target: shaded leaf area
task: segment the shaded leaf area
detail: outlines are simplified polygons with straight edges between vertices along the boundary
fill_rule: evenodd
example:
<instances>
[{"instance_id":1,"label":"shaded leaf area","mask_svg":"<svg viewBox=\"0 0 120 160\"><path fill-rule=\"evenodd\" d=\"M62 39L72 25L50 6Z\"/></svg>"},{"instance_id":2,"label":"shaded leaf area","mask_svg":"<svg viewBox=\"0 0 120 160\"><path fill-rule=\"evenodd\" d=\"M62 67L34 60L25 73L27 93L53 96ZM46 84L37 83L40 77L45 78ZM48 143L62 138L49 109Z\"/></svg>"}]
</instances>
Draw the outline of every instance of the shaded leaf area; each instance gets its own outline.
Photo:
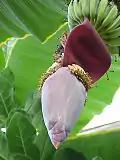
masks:
<instances>
[{"instance_id":1,"label":"shaded leaf area","mask_svg":"<svg viewBox=\"0 0 120 160\"><path fill-rule=\"evenodd\" d=\"M44 124L43 117L40 124L39 133L35 140L35 143L38 147L40 151L40 159L43 160L47 160L51 159L52 160L54 155L55 149L51 142L47 132L47 130Z\"/></svg>"},{"instance_id":2,"label":"shaded leaf area","mask_svg":"<svg viewBox=\"0 0 120 160\"><path fill-rule=\"evenodd\" d=\"M95 85L93 89L89 90L88 95L88 99L87 103L83 109L83 110L78 121L76 125L71 133L71 135L73 135L81 131L79 130L84 127L96 114L100 114L107 105L111 103L113 97L116 91L120 85L120 80L119 76L120 70L120 59L118 56L117 59L117 63L115 59L116 59L115 56L112 56L112 65L108 72L108 78L106 74L105 74L103 78L101 78L99 82L96 84Z\"/></svg>"},{"instance_id":3,"label":"shaded leaf area","mask_svg":"<svg viewBox=\"0 0 120 160\"><path fill-rule=\"evenodd\" d=\"M2 48L0 48L0 71L4 68L5 64L5 60L3 50L2 52Z\"/></svg>"},{"instance_id":4,"label":"shaded leaf area","mask_svg":"<svg viewBox=\"0 0 120 160\"><path fill-rule=\"evenodd\" d=\"M4 133L3 134L0 130L0 160L5 160L9 157L9 153L7 141L5 136Z\"/></svg>"},{"instance_id":5,"label":"shaded leaf area","mask_svg":"<svg viewBox=\"0 0 120 160\"><path fill-rule=\"evenodd\" d=\"M9 116L9 112L15 107L17 107L17 105L15 103L15 98L14 98L15 96L13 84L14 77L13 74L9 68L5 68L5 70L4 68L0 74L0 117L1 123L5 124L6 122L7 117Z\"/></svg>"},{"instance_id":6,"label":"shaded leaf area","mask_svg":"<svg viewBox=\"0 0 120 160\"><path fill-rule=\"evenodd\" d=\"M16 108L18 107L12 109L9 113L9 115L7 119L6 120L6 127L8 127L9 123L10 123L11 119L15 113L20 113L30 120L31 120L29 115L23 108L25 107L21 106L20 107Z\"/></svg>"},{"instance_id":7,"label":"shaded leaf area","mask_svg":"<svg viewBox=\"0 0 120 160\"><path fill-rule=\"evenodd\" d=\"M65 148L63 149L64 148L60 149L57 151L56 152L54 156L54 160L75 160L73 159L78 160L87 160L83 153L70 148Z\"/></svg>"},{"instance_id":8,"label":"shaded leaf area","mask_svg":"<svg viewBox=\"0 0 120 160\"><path fill-rule=\"evenodd\" d=\"M41 126L39 130L39 133L35 140L35 143L38 147L40 151L40 160L52 160L55 152L55 149L51 142L49 137L45 126L43 122L41 122L40 126Z\"/></svg>"},{"instance_id":9,"label":"shaded leaf area","mask_svg":"<svg viewBox=\"0 0 120 160\"><path fill-rule=\"evenodd\" d=\"M116 159L114 160L120 159L119 145L120 133L120 129L110 129L112 130L104 131L106 130L102 131L93 133L83 134L79 135L81 136L72 137L66 141L65 142L63 145L61 145L60 149L57 150L56 155L56 160L59 160L59 156L62 148L63 149L70 148L74 150L83 154L86 158L86 160L97 160L97 158L101 160L111 160ZM63 160L67 160L66 156L65 158L64 156Z\"/></svg>"},{"instance_id":10,"label":"shaded leaf area","mask_svg":"<svg viewBox=\"0 0 120 160\"><path fill-rule=\"evenodd\" d=\"M18 98L24 102L28 94L33 91L38 87L40 79L41 74L44 72L52 65L53 61L53 55L56 49L59 42L58 38L61 36L64 31L68 29L68 26L66 26L47 42L48 43L42 44L37 40L33 37L31 36L21 40L18 40L16 44L13 48L11 52L8 56L7 66L9 66L15 76L15 82L16 94Z\"/></svg>"},{"instance_id":11,"label":"shaded leaf area","mask_svg":"<svg viewBox=\"0 0 120 160\"><path fill-rule=\"evenodd\" d=\"M43 41L60 27L65 21L64 19L65 19L67 11L67 6L64 0L58 1L60 0L50 0L52 1L46 0L47 1L39 0L30 0L32 1L26 0L27 1L21 0L17 1L13 0L9 1L10 0L1 0L0 3L0 27L1 25L0 34L0 42L6 41L5 40L9 37L21 37L27 33L30 34L32 34L37 38L42 41ZM49 23L49 27L48 25Z\"/></svg>"},{"instance_id":12,"label":"shaded leaf area","mask_svg":"<svg viewBox=\"0 0 120 160\"><path fill-rule=\"evenodd\" d=\"M36 145L33 144L33 141L36 135L36 131L35 129L28 119L28 118L25 117L24 114L20 113L21 112L16 112L11 119L8 126L6 134L7 137L9 150L11 154L12 155L18 158L19 160L23 155L23 159L25 159L27 160L27 158L33 160L39 160L39 151ZM14 139L14 144L13 142Z\"/></svg>"},{"instance_id":13,"label":"shaded leaf area","mask_svg":"<svg viewBox=\"0 0 120 160\"><path fill-rule=\"evenodd\" d=\"M33 160L29 157L25 156L18 154L19 155L15 155L14 158L13 156L14 160Z\"/></svg>"},{"instance_id":14,"label":"shaded leaf area","mask_svg":"<svg viewBox=\"0 0 120 160\"><path fill-rule=\"evenodd\" d=\"M31 122L38 131L39 131L39 128L41 128L41 124L43 124L42 121L43 121L42 112L41 99L41 95L39 91L35 91L35 92L30 93L28 97L27 98L25 106L25 110L27 114L28 113L30 117L31 121Z\"/></svg>"},{"instance_id":15,"label":"shaded leaf area","mask_svg":"<svg viewBox=\"0 0 120 160\"><path fill-rule=\"evenodd\" d=\"M0 157L0 160L7 160L2 157Z\"/></svg>"}]
</instances>

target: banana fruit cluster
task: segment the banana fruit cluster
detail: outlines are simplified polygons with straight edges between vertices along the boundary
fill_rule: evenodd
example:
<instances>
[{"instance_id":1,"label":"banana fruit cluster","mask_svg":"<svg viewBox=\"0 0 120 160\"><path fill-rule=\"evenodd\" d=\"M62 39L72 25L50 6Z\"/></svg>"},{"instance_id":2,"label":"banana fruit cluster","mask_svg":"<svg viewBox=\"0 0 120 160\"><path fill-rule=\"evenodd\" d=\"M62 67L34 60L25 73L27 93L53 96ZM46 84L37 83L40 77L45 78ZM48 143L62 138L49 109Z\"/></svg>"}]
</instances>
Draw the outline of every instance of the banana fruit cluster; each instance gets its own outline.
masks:
<instances>
[{"instance_id":1,"label":"banana fruit cluster","mask_svg":"<svg viewBox=\"0 0 120 160\"><path fill-rule=\"evenodd\" d=\"M111 52L114 52L115 50L119 50L118 48L120 45L120 15L119 15L117 6L112 2L113 3L109 3L108 0L71 0L71 1L68 7L68 24L70 31L75 27L83 22L85 18L89 19L89 20L93 25L105 43L108 47Z\"/></svg>"}]
</instances>

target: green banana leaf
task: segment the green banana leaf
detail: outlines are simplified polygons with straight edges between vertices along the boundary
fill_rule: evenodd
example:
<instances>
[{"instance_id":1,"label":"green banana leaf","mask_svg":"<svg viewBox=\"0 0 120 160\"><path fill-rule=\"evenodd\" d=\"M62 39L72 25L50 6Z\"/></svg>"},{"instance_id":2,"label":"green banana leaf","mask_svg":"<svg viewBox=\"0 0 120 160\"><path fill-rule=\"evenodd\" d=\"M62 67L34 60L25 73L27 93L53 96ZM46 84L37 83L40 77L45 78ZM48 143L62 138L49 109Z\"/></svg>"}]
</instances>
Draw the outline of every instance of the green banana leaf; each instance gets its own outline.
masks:
<instances>
[{"instance_id":1,"label":"green banana leaf","mask_svg":"<svg viewBox=\"0 0 120 160\"><path fill-rule=\"evenodd\" d=\"M36 135L36 131L34 127L30 122L28 118L23 114L19 112L16 112L12 117L8 125L6 133L8 144L9 150L11 154L11 155L15 156L19 154L19 155L28 156L29 159L29 157L33 160L39 160L40 158L39 150L38 150L37 146L33 143L35 135ZM14 144L13 142L14 139Z\"/></svg>"},{"instance_id":2,"label":"green banana leaf","mask_svg":"<svg viewBox=\"0 0 120 160\"><path fill-rule=\"evenodd\" d=\"M1 25L0 32L0 43L11 37L21 37L25 35L26 33L28 34L32 34L37 38L42 41L43 41L48 37L54 33L65 21L66 16L67 12L67 5L65 0L60 0L62 1L56 0L50 0L52 1L46 0L47 1L39 0L30 0L32 1L26 0L22 0L18 1L12 0L11 1L7 0L1 0L0 3L0 27Z\"/></svg>"}]
</instances>

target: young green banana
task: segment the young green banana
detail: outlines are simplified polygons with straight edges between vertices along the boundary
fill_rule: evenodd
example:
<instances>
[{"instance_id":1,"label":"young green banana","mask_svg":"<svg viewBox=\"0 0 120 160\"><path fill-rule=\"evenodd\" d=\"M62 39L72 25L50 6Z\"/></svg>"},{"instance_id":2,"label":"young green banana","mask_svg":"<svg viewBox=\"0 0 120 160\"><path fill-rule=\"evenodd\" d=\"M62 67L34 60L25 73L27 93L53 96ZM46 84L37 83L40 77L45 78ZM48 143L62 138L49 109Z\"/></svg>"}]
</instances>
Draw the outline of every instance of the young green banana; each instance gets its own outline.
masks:
<instances>
[{"instance_id":1,"label":"young green banana","mask_svg":"<svg viewBox=\"0 0 120 160\"><path fill-rule=\"evenodd\" d=\"M76 20L76 15L75 17L74 9L73 2L71 1L68 7L68 13L69 17L70 17L74 20Z\"/></svg>"},{"instance_id":2,"label":"young green banana","mask_svg":"<svg viewBox=\"0 0 120 160\"><path fill-rule=\"evenodd\" d=\"M106 9L106 11L107 13L108 11L107 10L110 10L108 14L106 16L103 20L102 24L101 25L97 30L99 32L101 32L101 30L106 31L106 30L111 24L115 19L118 13L118 10L116 5L110 6L108 5Z\"/></svg>"},{"instance_id":3,"label":"young green banana","mask_svg":"<svg viewBox=\"0 0 120 160\"><path fill-rule=\"evenodd\" d=\"M111 22L113 22L117 16L118 12L117 6L115 4L110 11L108 15L104 20L101 26L102 27L104 28L105 27L111 24Z\"/></svg>"},{"instance_id":4,"label":"young green banana","mask_svg":"<svg viewBox=\"0 0 120 160\"><path fill-rule=\"evenodd\" d=\"M111 27L110 25L106 31L108 31L112 30L116 28L120 25L120 14L114 21L111 25Z\"/></svg>"},{"instance_id":5,"label":"young green banana","mask_svg":"<svg viewBox=\"0 0 120 160\"><path fill-rule=\"evenodd\" d=\"M94 20L96 23L98 13L98 9L100 1L101 0L96 0L96 4L95 13L95 20Z\"/></svg>"},{"instance_id":6,"label":"young green banana","mask_svg":"<svg viewBox=\"0 0 120 160\"><path fill-rule=\"evenodd\" d=\"M90 0L90 20L94 25L95 18L96 20L98 8L99 0Z\"/></svg>"},{"instance_id":7,"label":"young green banana","mask_svg":"<svg viewBox=\"0 0 120 160\"><path fill-rule=\"evenodd\" d=\"M82 14L82 9L81 0L74 0L74 9L75 15L77 18L78 20L79 18L80 23L82 23L84 19L84 18Z\"/></svg>"},{"instance_id":8,"label":"young green banana","mask_svg":"<svg viewBox=\"0 0 120 160\"><path fill-rule=\"evenodd\" d=\"M74 20L68 15L68 26L70 30L71 31L74 27L78 25L78 24L79 23Z\"/></svg>"},{"instance_id":9,"label":"young green banana","mask_svg":"<svg viewBox=\"0 0 120 160\"><path fill-rule=\"evenodd\" d=\"M120 27L116 29L111 31L107 32L107 34L103 35L103 38L108 39L112 38L116 38L116 37L120 36Z\"/></svg>"},{"instance_id":10,"label":"young green banana","mask_svg":"<svg viewBox=\"0 0 120 160\"><path fill-rule=\"evenodd\" d=\"M84 17L84 18L88 18L89 20L90 14L90 1L88 0L81 0L82 8L82 13Z\"/></svg>"},{"instance_id":11,"label":"young green banana","mask_svg":"<svg viewBox=\"0 0 120 160\"><path fill-rule=\"evenodd\" d=\"M111 7L112 6L108 5L105 11L104 15L104 19L107 17L111 9Z\"/></svg>"},{"instance_id":12,"label":"young green banana","mask_svg":"<svg viewBox=\"0 0 120 160\"><path fill-rule=\"evenodd\" d=\"M97 19L95 25L96 30L101 24L102 20L103 20L105 11L108 4L108 0L101 0L99 4L98 11Z\"/></svg>"}]
</instances>

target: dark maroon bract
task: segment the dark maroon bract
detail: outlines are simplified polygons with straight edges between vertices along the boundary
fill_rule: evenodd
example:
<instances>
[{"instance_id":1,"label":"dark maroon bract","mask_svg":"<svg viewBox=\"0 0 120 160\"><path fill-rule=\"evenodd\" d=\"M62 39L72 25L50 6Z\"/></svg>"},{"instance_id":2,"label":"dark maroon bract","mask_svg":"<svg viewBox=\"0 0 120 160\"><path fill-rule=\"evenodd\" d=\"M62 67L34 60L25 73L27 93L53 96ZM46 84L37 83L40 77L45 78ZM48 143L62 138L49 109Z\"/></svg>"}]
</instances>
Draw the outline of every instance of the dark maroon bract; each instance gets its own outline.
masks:
<instances>
[{"instance_id":1,"label":"dark maroon bract","mask_svg":"<svg viewBox=\"0 0 120 160\"><path fill-rule=\"evenodd\" d=\"M103 41L95 29L89 21L89 20L86 19L82 24L78 26L73 29L68 37L65 47L64 53L64 57L63 66L67 66L72 64L76 64L80 66L87 72L88 72L94 82L95 82L101 78L107 71L109 68L111 64L111 57L106 45L105 45Z\"/></svg>"}]
</instances>

